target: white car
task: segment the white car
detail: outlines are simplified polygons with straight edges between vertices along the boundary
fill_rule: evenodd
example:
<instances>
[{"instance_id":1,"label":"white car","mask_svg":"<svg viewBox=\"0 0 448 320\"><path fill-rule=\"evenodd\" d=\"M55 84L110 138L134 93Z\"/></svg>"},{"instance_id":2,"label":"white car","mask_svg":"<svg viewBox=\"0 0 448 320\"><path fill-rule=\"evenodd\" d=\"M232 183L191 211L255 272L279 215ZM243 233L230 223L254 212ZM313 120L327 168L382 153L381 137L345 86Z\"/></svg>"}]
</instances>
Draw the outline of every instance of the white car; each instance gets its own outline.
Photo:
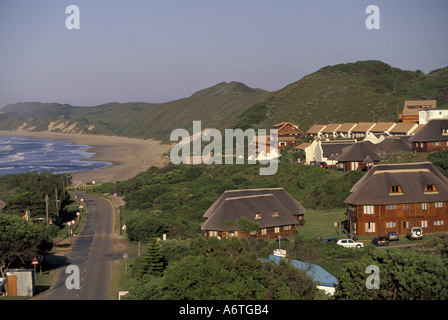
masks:
<instances>
[{"instance_id":1,"label":"white car","mask_svg":"<svg viewBox=\"0 0 448 320\"><path fill-rule=\"evenodd\" d=\"M341 239L337 241L337 244L346 247L353 247L360 248L364 247L364 244L360 242L355 242L354 240L350 239Z\"/></svg>"}]
</instances>

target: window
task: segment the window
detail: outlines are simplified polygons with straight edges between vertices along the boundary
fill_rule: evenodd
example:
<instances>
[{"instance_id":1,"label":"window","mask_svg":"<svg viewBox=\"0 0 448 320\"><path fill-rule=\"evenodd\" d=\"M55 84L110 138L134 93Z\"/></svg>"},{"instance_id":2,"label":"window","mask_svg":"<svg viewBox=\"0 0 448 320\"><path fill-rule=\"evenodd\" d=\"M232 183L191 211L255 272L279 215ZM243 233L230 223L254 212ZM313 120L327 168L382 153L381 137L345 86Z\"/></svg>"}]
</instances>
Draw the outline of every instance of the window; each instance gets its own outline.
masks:
<instances>
[{"instance_id":1,"label":"window","mask_svg":"<svg viewBox=\"0 0 448 320\"><path fill-rule=\"evenodd\" d=\"M423 228L427 228L428 226L428 221L426 220L422 220L421 223L421 227Z\"/></svg>"},{"instance_id":2,"label":"window","mask_svg":"<svg viewBox=\"0 0 448 320\"><path fill-rule=\"evenodd\" d=\"M403 204L403 210L404 210L408 211L409 209L409 204Z\"/></svg>"},{"instance_id":3,"label":"window","mask_svg":"<svg viewBox=\"0 0 448 320\"><path fill-rule=\"evenodd\" d=\"M402 190L400 186L398 185L394 185L393 187L392 185L389 191L390 194L395 194L399 193L398 194L402 193Z\"/></svg>"},{"instance_id":4,"label":"window","mask_svg":"<svg viewBox=\"0 0 448 320\"><path fill-rule=\"evenodd\" d=\"M435 208L443 208L444 206L444 202L435 202Z\"/></svg>"},{"instance_id":5,"label":"window","mask_svg":"<svg viewBox=\"0 0 448 320\"><path fill-rule=\"evenodd\" d=\"M273 217L278 217L279 215L279 211L278 210L274 210Z\"/></svg>"},{"instance_id":6,"label":"window","mask_svg":"<svg viewBox=\"0 0 448 320\"><path fill-rule=\"evenodd\" d=\"M373 222L366 222L365 225L365 231L368 232L375 232L375 223Z\"/></svg>"},{"instance_id":7,"label":"window","mask_svg":"<svg viewBox=\"0 0 448 320\"><path fill-rule=\"evenodd\" d=\"M440 146L441 144L441 142L432 142L432 145L435 146Z\"/></svg>"},{"instance_id":8,"label":"window","mask_svg":"<svg viewBox=\"0 0 448 320\"><path fill-rule=\"evenodd\" d=\"M408 229L409 227L409 222L407 221L403 221L403 227L404 229Z\"/></svg>"},{"instance_id":9,"label":"window","mask_svg":"<svg viewBox=\"0 0 448 320\"><path fill-rule=\"evenodd\" d=\"M374 206L372 205L365 205L364 207L363 205L363 210L364 214L374 214Z\"/></svg>"},{"instance_id":10,"label":"window","mask_svg":"<svg viewBox=\"0 0 448 320\"><path fill-rule=\"evenodd\" d=\"M396 226L396 222L394 221L392 222L386 222L386 228L395 228Z\"/></svg>"},{"instance_id":11,"label":"window","mask_svg":"<svg viewBox=\"0 0 448 320\"><path fill-rule=\"evenodd\" d=\"M448 135L448 128L444 128L442 131L442 135Z\"/></svg>"},{"instance_id":12,"label":"window","mask_svg":"<svg viewBox=\"0 0 448 320\"><path fill-rule=\"evenodd\" d=\"M435 221L434 219L434 224L435 226L439 226L444 225L444 220L442 219L436 219Z\"/></svg>"},{"instance_id":13,"label":"window","mask_svg":"<svg viewBox=\"0 0 448 320\"><path fill-rule=\"evenodd\" d=\"M394 204L390 204L392 205L386 205L386 210L395 210L396 209L396 205Z\"/></svg>"},{"instance_id":14,"label":"window","mask_svg":"<svg viewBox=\"0 0 448 320\"><path fill-rule=\"evenodd\" d=\"M259 212L255 214L255 219L261 219L261 212Z\"/></svg>"},{"instance_id":15,"label":"window","mask_svg":"<svg viewBox=\"0 0 448 320\"><path fill-rule=\"evenodd\" d=\"M285 226L282 228L286 231L287 230L291 230L291 226L289 225Z\"/></svg>"},{"instance_id":16,"label":"window","mask_svg":"<svg viewBox=\"0 0 448 320\"><path fill-rule=\"evenodd\" d=\"M426 186L424 192L437 192L437 189L435 185L433 184L429 184L427 185Z\"/></svg>"},{"instance_id":17,"label":"window","mask_svg":"<svg viewBox=\"0 0 448 320\"><path fill-rule=\"evenodd\" d=\"M421 206L422 210L427 210L428 208L427 203L421 203Z\"/></svg>"},{"instance_id":18,"label":"window","mask_svg":"<svg viewBox=\"0 0 448 320\"><path fill-rule=\"evenodd\" d=\"M209 231L209 236L212 237L217 237L218 236L218 232L216 231Z\"/></svg>"},{"instance_id":19,"label":"window","mask_svg":"<svg viewBox=\"0 0 448 320\"><path fill-rule=\"evenodd\" d=\"M275 233L280 233L280 227L275 227L274 232Z\"/></svg>"},{"instance_id":20,"label":"window","mask_svg":"<svg viewBox=\"0 0 448 320\"><path fill-rule=\"evenodd\" d=\"M267 233L267 232L266 228L262 228L264 229L261 229L261 233L262 235L266 235Z\"/></svg>"}]
</instances>

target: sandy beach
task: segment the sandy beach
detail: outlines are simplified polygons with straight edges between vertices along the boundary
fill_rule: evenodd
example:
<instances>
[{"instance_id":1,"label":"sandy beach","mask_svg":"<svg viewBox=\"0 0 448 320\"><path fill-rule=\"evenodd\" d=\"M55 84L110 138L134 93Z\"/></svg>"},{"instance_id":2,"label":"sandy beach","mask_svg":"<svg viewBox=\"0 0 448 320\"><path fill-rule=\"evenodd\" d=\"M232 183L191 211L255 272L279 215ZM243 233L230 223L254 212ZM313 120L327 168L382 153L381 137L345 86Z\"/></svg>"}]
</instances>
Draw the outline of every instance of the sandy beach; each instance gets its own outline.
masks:
<instances>
[{"instance_id":1,"label":"sandy beach","mask_svg":"<svg viewBox=\"0 0 448 320\"><path fill-rule=\"evenodd\" d=\"M74 183L78 184L92 182L98 183L122 181L133 177L154 165L157 166L162 166L166 160L162 160L162 155L168 151L170 147L153 140L148 140L119 137L91 135L77 134L70 134L46 132L3 131L0 130L0 136L18 136L41 139L57 139L66 141L76 145L87 145L91 146L89 152L95 153L94 157L88 159L90 160L105 161L113 163L113 166L98 170L71 173Z\"/></svg>"}]
</instances>

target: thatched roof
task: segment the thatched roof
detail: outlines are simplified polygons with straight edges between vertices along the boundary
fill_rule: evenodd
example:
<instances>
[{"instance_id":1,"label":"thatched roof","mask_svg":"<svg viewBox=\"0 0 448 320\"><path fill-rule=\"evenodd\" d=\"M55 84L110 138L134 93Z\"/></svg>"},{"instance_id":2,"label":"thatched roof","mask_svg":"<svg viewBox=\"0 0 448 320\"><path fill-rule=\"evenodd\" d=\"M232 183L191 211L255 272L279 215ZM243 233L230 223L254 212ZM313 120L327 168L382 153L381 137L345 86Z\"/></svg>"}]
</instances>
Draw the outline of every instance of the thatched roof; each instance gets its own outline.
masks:
<instances>
[{"instance_id":1,"label":"thatched roof","mask_svg":"<svg viewBox=\"0 0 448 320\"><path fill-rule=\"evenodd\" d=\"M297 201L283 188L265 188L263 189L252 189L230 190L225 191L205 213L202 217L210 217L213 213L222 203L225 199L239 197L245 197L250 196L271 194L272 195L281 202L284 207L293 215L302 215L306 213L305 208Z\"/></svg>"},{"instance_id":2,"label":"thatched roof","mask_svg":"<svg viewBox=\"0 0 448 320\"><path fill-rule=\"evenodd\" d=\"M377 165L373 167L368 173L355 184L351 190L351 194L345 201L345 203L355 205L383 205L405 203L416 203L427 202L448 201L448 179L444 176L428 161L423 163L391 164ZM425 187L430 184L436 185L437 192L424 192ZM401 186L402 193L390 194L391 186Z\"/></svg>"},{"instance_id":3,"label":"thatched roof","mask_svg":"<svg viewBox=\"0 0 448 320\"><path fill-rule=\"evenodd\" d=\"M393 137L387 137L382 141L377 144L381 153L381 155L386 155L390 153L406 151L412 151L412 144L407 140L409 140L409 136L400 136L396 137L392 136Z\"/></svg>"},{"instance_id":4,"label":"thatched roof","mask_svg":"<svg viewBox=\"0 0 448 320\"><path fill-rule=\"evenodd\" d=\"M297 219L293 217L292 213L272 194L263 194L259 195L238 197L230 197L222 201L218 207L213 212L206 222L202 225L201 230L209 230L224 231L229 230L229 227L224 226L224 221L236 221L242 217L246 217L250 221L259 223L260 228L274 227L288 225L293 225L297 224ZM231 230L238 230L237 225L232 225ZM278 214L276 217L273 213L278 210ZM260 214L259 218L255 218L257 214Z\"/></svg>"},{"instance_id":5,"label":"thatched roof","mask_svg":"<svg viewBox=\"0 0 448 320\"><path fill-rule=\"evenodd\" d=\"M352 145L356 144L356 140L336 140L332 141L322 141L321 143L321 147L323 152L323 156L328 158L328 157L332 155L341 154L343 149Z\"/></svg>"},{"instance_id":6,"label":"thatched roof","mask_svg":"<svg viewBox=\"0 0 448 320\"><path fill-rule=\"evenodd\" d=\"M342 162L361 162L365 160L368 155L373 161L379 161L380 159L378 146L374 144L369 141L357 143L351 146L343 148L341 153L336 159L337 161Z\"/></svg>"},{"instance_id":7,"label":"thatched roof","mask_svg":"<svg viewBox=\"0 0 448 320\"><path fill-rule=\"evenodd\" d=\"M432 119L423 127L408 140L414 142L429 142L444 141L448 141L448 134L443 134L444 129L448 131L448 119Z\"/></svg>"}]
</instances>

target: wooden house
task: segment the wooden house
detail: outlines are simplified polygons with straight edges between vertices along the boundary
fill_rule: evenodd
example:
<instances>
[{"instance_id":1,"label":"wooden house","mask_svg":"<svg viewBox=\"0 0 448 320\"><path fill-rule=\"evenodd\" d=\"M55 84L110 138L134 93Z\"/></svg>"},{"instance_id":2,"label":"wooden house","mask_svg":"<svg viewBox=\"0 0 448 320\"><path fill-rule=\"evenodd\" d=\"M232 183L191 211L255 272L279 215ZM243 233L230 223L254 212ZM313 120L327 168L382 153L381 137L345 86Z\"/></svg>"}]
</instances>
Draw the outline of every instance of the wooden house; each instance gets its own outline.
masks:
<instances>
[{"instance_id":1,"label":"wooden house","mask_svg":"<svg viewBox=\"0 0 448 320\"><path fill-rule=\"evenodd\" d=\"M235 222L242 217L246 218L250 221L258 223L260 228L256 234L252 234L251 236L259 239L263 239L292 236L296 234L296 226L303 221L306 210L283 188L268 188L266 189L254 189L232 190L225 191L217 201L205 212L204 217L207 218L201 228L205 233L206 238L214 236L221 238L234 237L242 237L244 236L236 224L228 225L224 222L229 221Z\"/></svg>"},{"instance_id":2,"label":"wooden house","mask_svg":"<svg viewBox=\"0 0 448 320\"><path fill-rule=\"evenodd\" d=\"M448 119L435 119L431 120L408 140L412 143L413 150L417 152L433 152L443 150L448 148Z\"/></svg>"},{"instance_id":3,"label":"wooden house","mask_svg":"<svg viewBox=\"0 0 448 320\"><path fill-rule=\"evenodd\" d=\"M433 109L437 108L437 101L435 100L420 100L418 101L405 101L403 110L402 114L399 115L399 120L401 120L403 124L404 123L418 123L419 121L419 111Z\"/></svg>"},{"instance_id":4,"label":"wooden house","mask_svg":"<svg viewBox=\"0 0 448 320\"><path fill-rule=\"evenodd\" d=\"M282 123L274 124L273 128L278 130L278 147L282 150L285 146L289 146L293 147L297 146L298 141L300 140L303 132L300 130L299 125L289 122L280 122Z\"/></svg>"},{"instance_id":5,"label":"wooden house","mask_svg":"<svg viewBox=\"0 0 448 320\"><path fill-rule=\"evenodd\" d=\"M441 231L448 231L448 179L428 161L423 163L389 164L376 165L354 185L349 196L345 201L348 205L347 215L350 233L354 235L373 236L381 236L389 232L396 232L404 235L410 227L421 227L424 233L429 233Z\"/></svg>"}]
</instances>

